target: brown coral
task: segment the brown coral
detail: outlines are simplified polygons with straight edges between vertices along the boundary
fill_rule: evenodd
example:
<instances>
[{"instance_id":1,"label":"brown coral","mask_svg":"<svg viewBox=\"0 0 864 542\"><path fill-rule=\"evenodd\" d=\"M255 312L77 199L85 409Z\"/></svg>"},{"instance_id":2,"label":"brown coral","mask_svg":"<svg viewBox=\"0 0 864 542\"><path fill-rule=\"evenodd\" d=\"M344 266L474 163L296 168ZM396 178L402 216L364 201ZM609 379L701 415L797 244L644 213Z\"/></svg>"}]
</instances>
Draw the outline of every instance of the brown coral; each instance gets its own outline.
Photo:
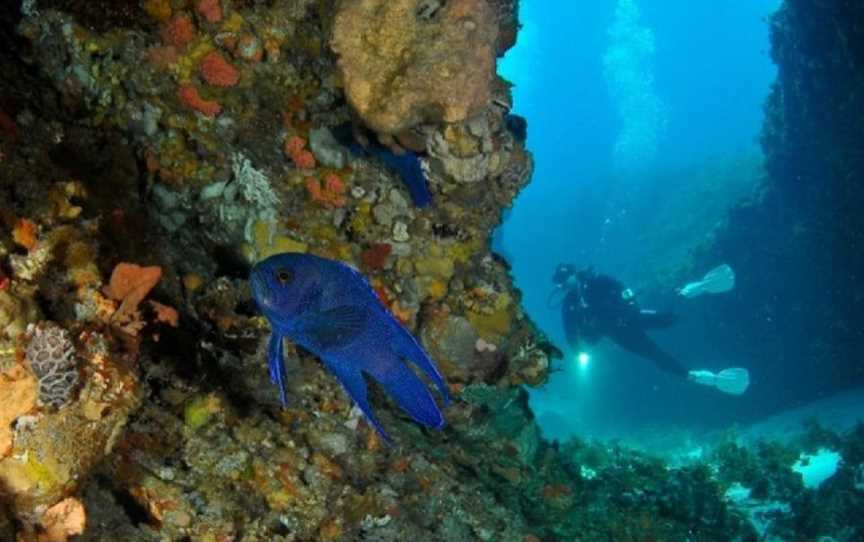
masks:
<instances>
[{"instance_id":1,"label":"brown coral","mask_svg":"<svg viewBox=\"0 0 864 542\"><path fill-rule=\"evenodd\" d=\"M9 287L10 280L6 279L7 284L6 288L0 288L0 339L5 338L14 339L25 332L29 324L34 323L40 319L40 310L31 296L21 295Z\"/></svg>"},{"instance_id":2,"label":"brown coral","mask_svg":"<svg viewBox=\"0 0 864 542\"><path fill-rule=\"evenodd\" d=\"M149 303L155 314L156 321L175 327L179 326L179 315L175 308L151 300Z\"/></svg>"},{"instance_id":3,"label":"brown coral","mask_svg":"<svg viewBox=\"0 0 864 542\"><path fill-rule=\"evenodd\" d=\"M20 416L26 413L35 406L37 394L37 383L35 378L21 366L17 366L0 375L0 457L7 455L12 448L12 423Z\"/></svg>"},{"instance_id":4,"label":"brown coral","mask_svg":"<svg viewBox=\"0 0 864 542\"><path fill-rule=\"evenodd\" d=\"M116 323L130 335L136 335L143 325L137 309L141 302L158 282L161 277L161 268L157 266L143 267L129 263L119 263L112 273L109 285L105 290L105 294L111 299L121 302L120 306L111 318Z\"/></svg>"},{"instance_id":5,"label":"brown coral","mask_svg":"<svg viewBox=\"0 0 864 542\"><path fill-rule=\"evenodd\" d=\"M39 537L39 542L65 542L71 536L83 534L86 522L86 514L83 504L76 499L71 497L63 500L48 509L44 514L41 521L44 531Z\"/></svg>"},{"instance_id":6,"label":"brown coral","mask_svg":"<svg viewBox=\"0 0 864 542\"><path fill-rule=\"evenodd\" d=\"M26 219L20 219L13 230L13 240L18 244L22 246L28 250L32 250L36 245L38 241L38 227L33 221Z\"/></svg>"},{"instance_id":7,"label":"brown coral","mask_svg":"<svg viewBox=\"0 0 864 542\"><path fill-rule=\"evenodd\" d=\"M137 307L147 294L157 284L161 277L161 268L157 266L143 267L129 263L120 263L113 270L109 285L106 290L106 295L117 301L122 301L133 309Z\"/></svg>"},{"instance_id":8,"label":"brown coral","mask_svg":"<svg viewBox=\"0 0 864 542\"><path fill-rule=\"evenodd\" d=\"M361 260L367 269L382 269L386 262L392 251L392 246L387 243L376 243L362 252L361 255Z\"/></svg>"},{"instance_id":9,"label":"brown coral","mask_svg":"<svg viewBox=\"0 0 864 542\"><path fill-rule=\"evenodd\" d=\"M457 122L465 119L474 110L488 104L496 56L497 21L486 0L452 0L436 10L423 9L425 3L420 0L367 0L342 2L335 19L331 46L339 56L339 65L349 102L368 125L379 133L396 134L423 122Z\"/></svg>"},{"instance_id":10,"label":"brown coral","mask_svg":"<svg viewBox=\"0 0 864 542\"><path fill-rule=\"evenodd\" d=\"M131 411L137 404L136 379L129 371L118 365L116 361L89 349L101 348L106 338L102 336L94 336L83 345L88 361L82 369L83 385L78 399L61 410L29 418L26 424L19 420L14 437L12 452L0 460L0 480L7 502L23 522L32 522L36 510L54 505L74 492L87 477L87 473L111 451ZM29 375L30 387L35 399L35 379ZM8 373L0 378L0 385L8 378Z\"/></svg>"}]
</instances>

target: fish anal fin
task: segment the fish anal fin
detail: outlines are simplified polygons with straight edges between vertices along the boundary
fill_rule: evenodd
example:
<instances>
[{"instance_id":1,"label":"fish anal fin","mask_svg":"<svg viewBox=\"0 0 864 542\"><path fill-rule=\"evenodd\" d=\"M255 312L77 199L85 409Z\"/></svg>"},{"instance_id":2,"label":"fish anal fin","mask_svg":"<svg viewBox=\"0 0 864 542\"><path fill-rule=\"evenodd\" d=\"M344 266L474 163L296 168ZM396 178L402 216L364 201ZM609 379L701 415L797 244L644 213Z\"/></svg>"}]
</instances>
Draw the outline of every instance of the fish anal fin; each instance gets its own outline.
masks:
<instances>
[{"instance_id":1,"label":"fish anal fin","mask_svg":"<svg viewBox=\"0 0 864 542\"><path fill-rule=\"evenodd\" d=\"M353 365L338 363L332 363L324 360L325 365L334 374L353 401L357 405L380 436L389 444L393 442L373 413L371 406L368 401L368 393L367 386L360 368Z\"/></svg>"},{"instance_id":2,"label":"fish anal fin","mask_svg":"<svg viewBox=\"0 0 864 542\"><path fill-rule=\"evenodd\" d=\"M406 330L400 328L393 342L392 348L395 354L416 365L435 385L441 394L445 404L449 404L450 399L449 392L443 377L434 363L416 339Z\"/></svg>"},{"instance_id":3,"label":"fish anal fin","mask_svg":"<svg viewBox=\"0 0 864 542\"><path fill-rule=\"evenodd\" d=\"M362 369L373 377L395 401L398 405L416 421L426 426L438 429L442 428L445 422L443 416L427 386L405 361L394 354L384 359L380 358L365 364L360 364Z\"/></svg>"}]
</instances>

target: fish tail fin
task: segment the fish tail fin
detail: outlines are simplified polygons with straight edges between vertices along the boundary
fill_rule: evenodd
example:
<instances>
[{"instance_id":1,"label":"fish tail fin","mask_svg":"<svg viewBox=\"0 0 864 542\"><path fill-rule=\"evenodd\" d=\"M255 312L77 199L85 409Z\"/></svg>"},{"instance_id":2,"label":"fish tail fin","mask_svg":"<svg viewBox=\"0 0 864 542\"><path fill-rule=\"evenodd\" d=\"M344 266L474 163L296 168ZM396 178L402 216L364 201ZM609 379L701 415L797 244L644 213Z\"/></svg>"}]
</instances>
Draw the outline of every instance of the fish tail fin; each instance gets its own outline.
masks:
<instances>
[{"instance_id":1,"label":"fish tail fin","mask_svg":"<svg viewBox=\"0 0 864 542\"><path fill-rule=\"evenodd\" d=\"M445 423L443 415L426 385L403 360L395 356L385 359L379 359L374 363L363 369L368 371L378 383L380 383L397 404L417 422L436 429L442 428Z\"/></svg>"},{"instance_id":2,"label":"fish tail fin","mask_svg":"<svg viewBox=\"0 0 864 542\"><path fill-rule=\"evenodd\" d=\"M443 398L445 405L448 405L450 401L449 391L441 374L435 364L413 336L402 328L393 344L393 351L398 355L405 358L415 364L436 386Z\"/></svg>"},{"instance_id":3,"label":"fish tail fin","mask_svg":"<svg viewBox=\"0 0 864 542\"><path fill-rule=\"evenodd\" d=\"M324 360L327 367L337 378L353 401L360 409L377 432L388 444L392 444L393 442L373 413L371 406L368 401L367 392L367 387L360 368L346 364L334 363L329 363Z\"/></svg>"}]
</instances>

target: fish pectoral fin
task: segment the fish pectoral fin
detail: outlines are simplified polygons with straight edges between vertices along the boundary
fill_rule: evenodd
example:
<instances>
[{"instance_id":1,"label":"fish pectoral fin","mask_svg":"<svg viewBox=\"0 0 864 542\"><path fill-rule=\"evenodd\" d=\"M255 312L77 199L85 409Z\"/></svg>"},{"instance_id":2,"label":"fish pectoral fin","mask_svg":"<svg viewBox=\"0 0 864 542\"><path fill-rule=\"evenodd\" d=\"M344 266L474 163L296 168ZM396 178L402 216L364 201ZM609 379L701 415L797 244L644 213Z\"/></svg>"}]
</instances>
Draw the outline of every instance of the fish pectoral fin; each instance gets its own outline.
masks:
<instances>
[{"instance_id":1,"label":"fish pectoral fin","mask_svg":"<svg viewBox=\"0 0 864 542\"><path fill-rule=\"evenodd\" d=\"M394 355L389 355L368 363L368 368L361 363L361 369L369 373L386 391L395 400L399 406L417 422L433 428L439 429L444 426L445 420L432 395L426 385L402 359Z\"/></svg>"},{"instance_id":2,"label":"fish pectoral fin","mask_svg":"<svg viewBox=\"0 0 864 542\"><path fill-rule=\"evenodd\" d=\"M368 310L359 306L345 305L322 311L314 312L299 319L295 324L295 331L306 338L316 349L325 350L331 348L343 346L351 342L354 338L365 330L369 319Z\"/></svg>"},{"instance_id":3,"label":"fish pectoral fin","mask_svg":"<svg viewBox=\"0 0 864 542\"><path fill-rule=\"evenodd\" d=\"M287 396L285 384L284 353L283 336L275 332L271 334L268 345L268 367L271 380L279 389L281 403L283 407L287 407Z\"/></svg>"},{"instance_id":4,"label":"fish pectoral fin","mask_svg":"<svg viewBox=\"0 0 864 542\"><path fill-rule=\"evenodd\" d=\"M362 372L358 367L346 364L336 363L330 363L324 360L325 366L334 374L353 401L360 409L377 432L384 440L390 444L393 442L373 413L371 406L368 401L367 392L367 387Z\"/></svg>"}]
</instances>

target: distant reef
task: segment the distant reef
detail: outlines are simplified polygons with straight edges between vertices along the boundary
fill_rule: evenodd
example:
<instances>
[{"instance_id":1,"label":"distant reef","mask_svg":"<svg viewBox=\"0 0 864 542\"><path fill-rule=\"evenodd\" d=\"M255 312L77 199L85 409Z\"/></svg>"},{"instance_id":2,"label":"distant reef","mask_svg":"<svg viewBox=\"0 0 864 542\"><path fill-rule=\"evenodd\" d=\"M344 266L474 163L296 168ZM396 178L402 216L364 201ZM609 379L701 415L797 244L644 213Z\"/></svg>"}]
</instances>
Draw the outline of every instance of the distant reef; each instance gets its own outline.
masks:
<instances>
[{"instance_id":1,"label":"distant reef","mask_svg":"<svg viewBox=\"0 0 864 542\"><path fill-rule=\"evenodd\" d=\"M782 374L784 382L799 382L783 399L789 403L864 384L861 354L864 349L864 289L864 121L864 5L855 1L787 0L770 19L771 54L778 68L778 77L765 104L765 119L761 137L767 175L757 196L733 208L725 224L716 233L712 243L702 248L693 263L701 271L722 260L735 267L739 279L735 294L710 301L723 324L714 329L718 345L729 359L756 359L767 374Z\"/></svg>"}]
</instances>

